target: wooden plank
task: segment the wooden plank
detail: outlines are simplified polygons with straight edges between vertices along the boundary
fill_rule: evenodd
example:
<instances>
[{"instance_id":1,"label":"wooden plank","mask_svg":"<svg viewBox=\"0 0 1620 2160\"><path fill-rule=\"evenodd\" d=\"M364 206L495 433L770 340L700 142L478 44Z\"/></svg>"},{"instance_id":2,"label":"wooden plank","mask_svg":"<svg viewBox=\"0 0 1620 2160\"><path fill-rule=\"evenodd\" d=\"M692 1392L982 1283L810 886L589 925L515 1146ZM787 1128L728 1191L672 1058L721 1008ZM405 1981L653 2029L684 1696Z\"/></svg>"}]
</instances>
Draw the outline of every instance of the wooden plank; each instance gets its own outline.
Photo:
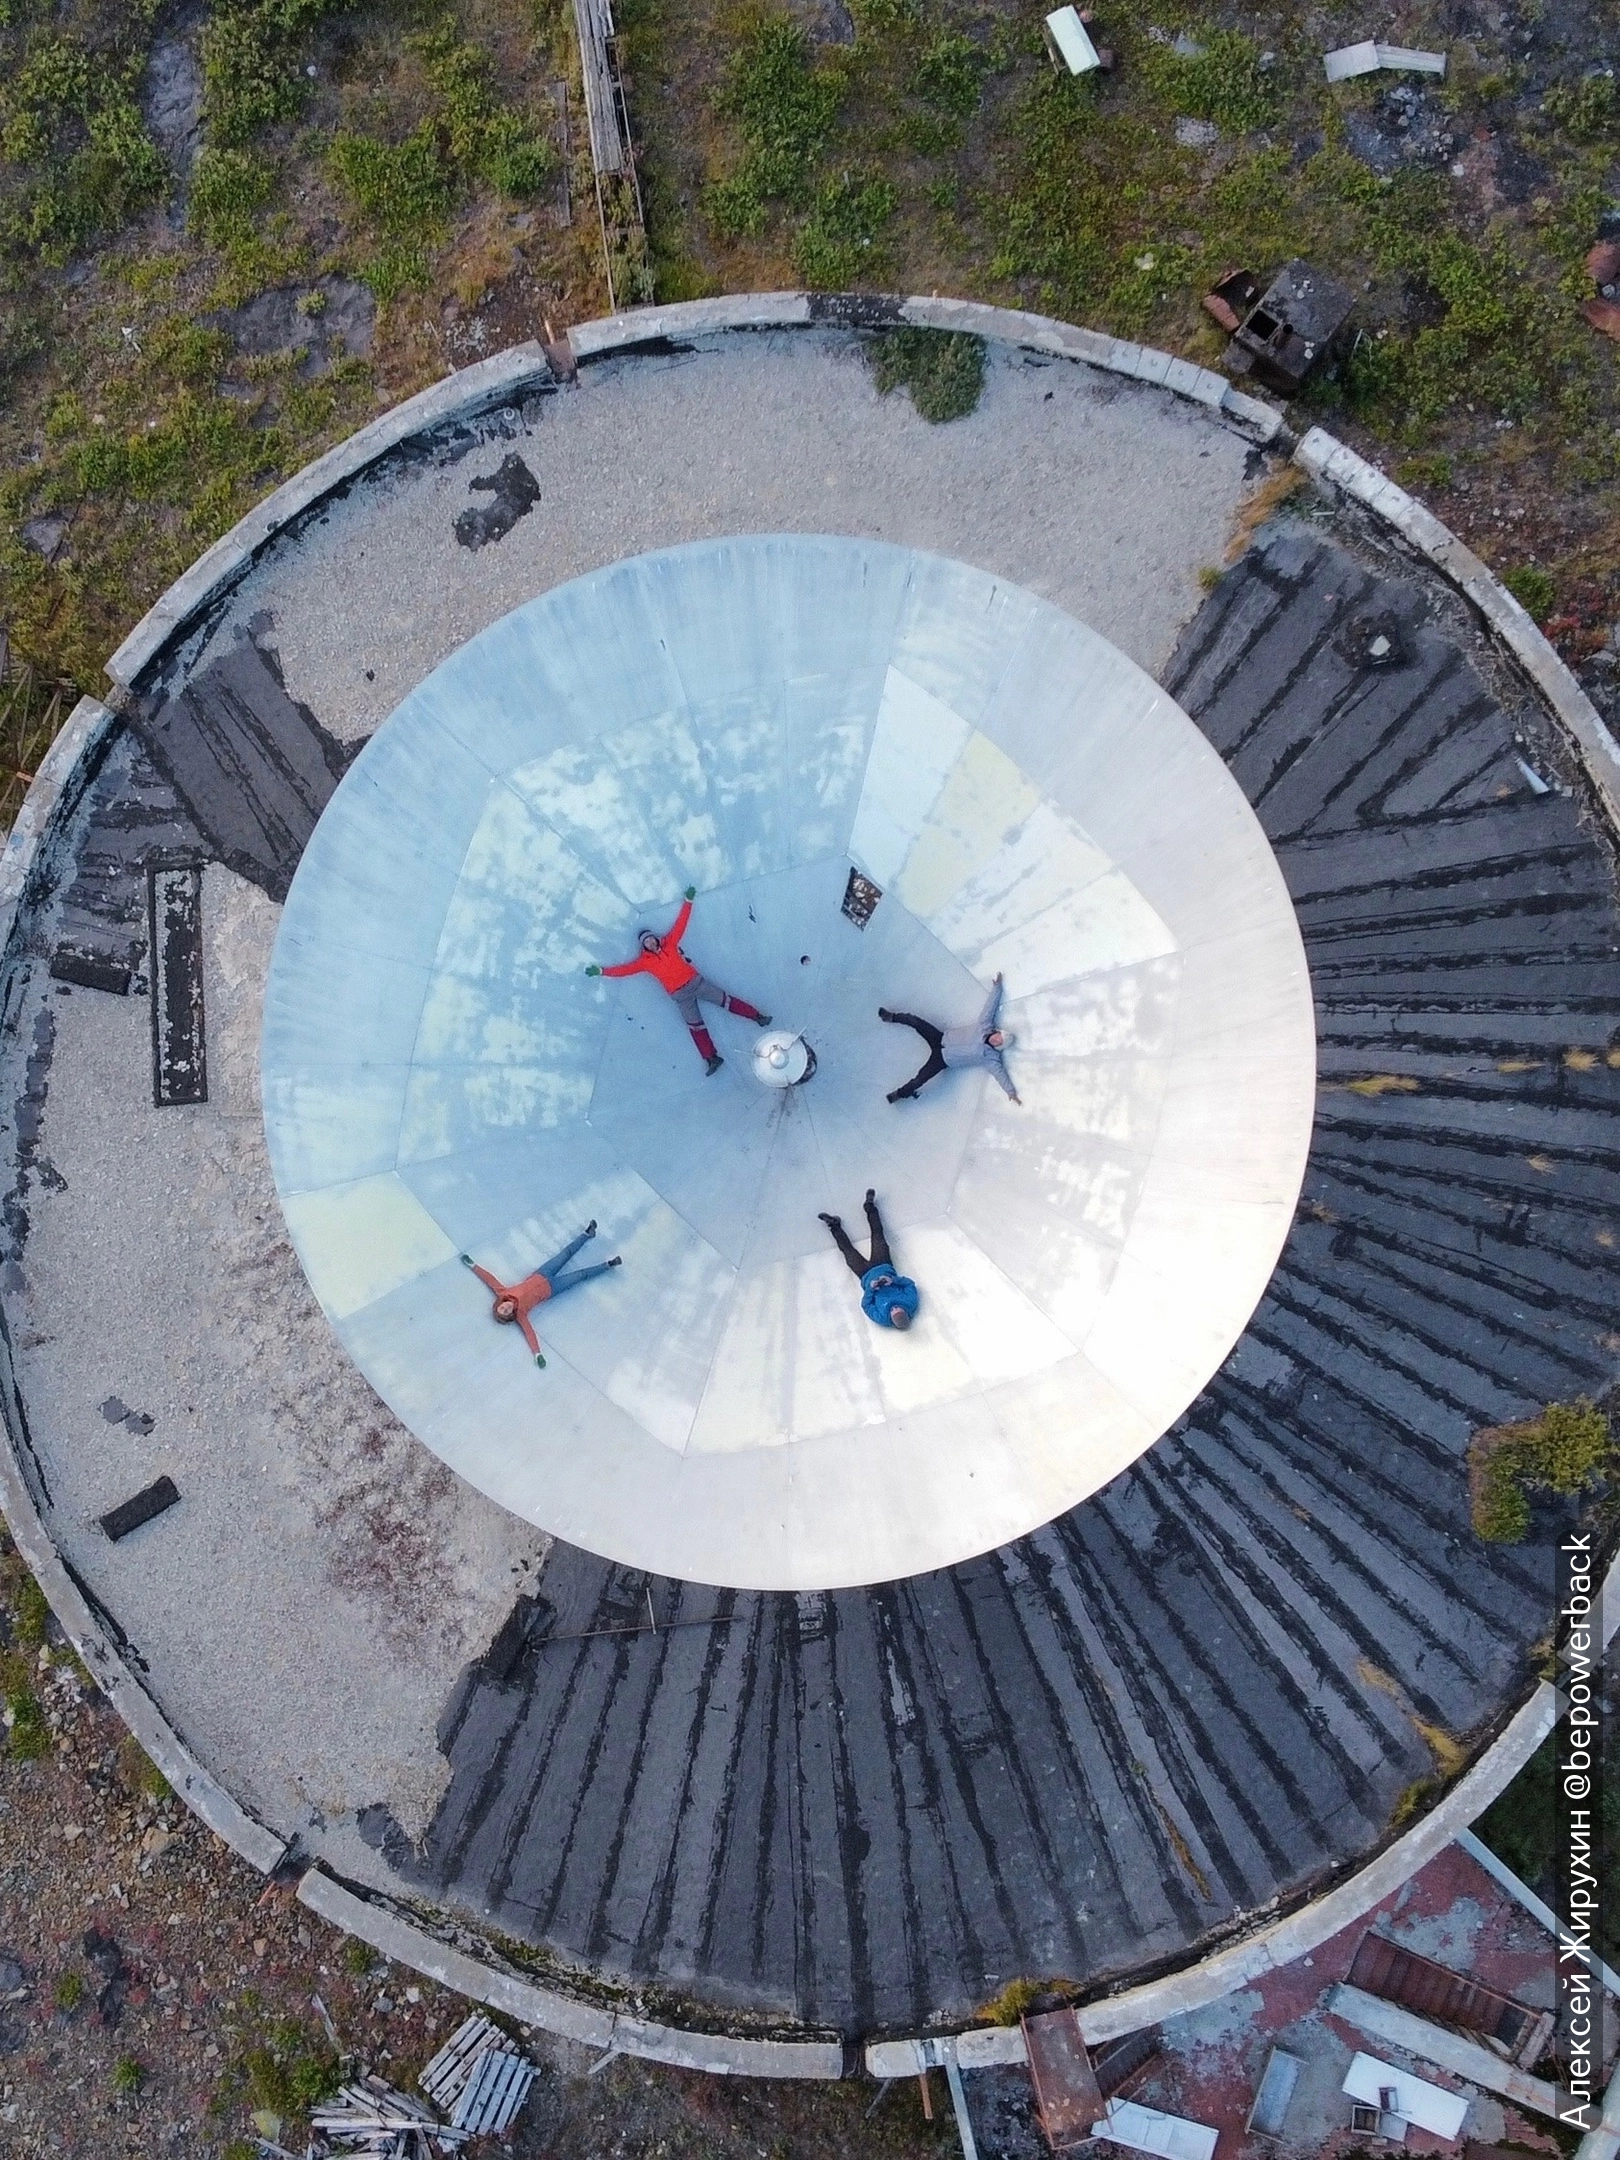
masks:
<instances>
[{"instance_id":1,"label":"wooden plank","mask_svg":"<svg viewBox=\"0 0 1620 2160\"><path fill-rule=\"evenodd\" d=\"M1054 2150L1060 2151L1089 2137L1094 2124L1104 2116L1105 2104L1081 2032L1079 2017L1074 2009L1061 2009L1021 2020L1041 2125Z\"/></svg>"},{"instance_id":2,"label":"wooden plank","mask_svg":"<svg viewBox=\"0 0 1620 2160\"><path fill-rule=\"evenodd\" d=\"M593 162L598 176L623 172L629 164L628 145L619 123L620 100L611 50L614 29L608 0L573 0L581 55L583 89Z\"/></svg>"}]
</instances>

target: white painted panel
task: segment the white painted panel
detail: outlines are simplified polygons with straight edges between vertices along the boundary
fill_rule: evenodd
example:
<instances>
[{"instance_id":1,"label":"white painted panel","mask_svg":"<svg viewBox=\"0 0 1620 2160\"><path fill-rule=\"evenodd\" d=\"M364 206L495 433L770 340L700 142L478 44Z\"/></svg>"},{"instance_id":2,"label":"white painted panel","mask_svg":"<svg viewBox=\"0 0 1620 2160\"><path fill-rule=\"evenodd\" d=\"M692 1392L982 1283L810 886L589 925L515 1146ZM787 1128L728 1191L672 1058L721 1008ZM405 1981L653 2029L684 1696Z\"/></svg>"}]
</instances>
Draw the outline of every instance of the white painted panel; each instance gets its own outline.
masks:
<instances>
[{"instance_id":1,"label":"white painted panel","mask_svg":"<svg viewBox=\"0 0 1620 2160\"><path fill-rule=\"evenodd\" d=\"M986 736L974 731L948 773L896 881L896 894L912 912L925 919L934 917L970 878L983 869L1040 806L1039 794L1027 777Z\"/></svg>"},{"instance_id":2,"label":"white painted panel","mask_svg":"<svg viewBox=\"0 0 1620 2160\"><path fill-rule=\"evenodd\" d=\"M411 1070L394 1128L394 1142L400 1166L462 1150L494 1138L559 1127L583 1116L590 1101L590 1078L583 1072L491 1063L478 1067L422 1066Z\"/></svg>"},{"instance_id":3,"label":"white painted panel","mask_svg":"<svg viewBox=\"0 0 1620 2160\"><path fill-rule=\"evenodd\" d=\"M793 1368L796 1343L796 1267L790 1259L745 1274L737 1281L688 1443L688 1453L728 1453L781 1446L793 1437Z\"/></svg>"},{"instance_id":4,"label":"white painted panel","mask_svg":"<svg viewBox=\"0 0 1620 2160\"><path fill-rule=\"evenodd\" d=\"M286 1218L318 1300L331 1319L341 1319L456 1256L456 1247L402 1180L393 1172L312 1193L290 1195L283 1205Z\"/></svg>"},{"instance_id":5,"label":"white painted panel","mask_svg":"<svg viewBox=\"0 0 1620 2160\"><path fill-rule=\"evenodd\" d=\"M1109 860L1072 821L1046 805L1037 805L942 904L927 912L928 926L952 951L964 956L982 952L994 941L1039 919L1058 903L1071 902L1113 868Z\"/></svg>"},{"instance_id":6,"label":"white painted panel","mask_svg":"<svg viewBox=\"0 0 1620 2160\"><path fill-rule=\"evenodd\" d=\"M594 1217L600 1231L568 1265L592 1266L619 1254L621 1266L550 1301L534 1317L543 1339L663 1446L683 1450L702 1395L726 1311L734 1270L639 1178L621 1174L571 1193L568 1216L547 1211L547 1242L529 1264L538 1265Z\"/></svg>"},{"instance_id":7,"label":"white painted panel","mask_svg":"<svg viewBox=\"0 0 1620 2160\"><path fill-rule=\"evenodd\" d=\"M853 860L882 887L890 884L897 874L952 764L965 747L971 730L957 714L893 667L887 673L873 741L850 841Z\"/></svg>"},{"instance_id":8,"label":"white painted panel","mask_svg":"<svg viewBox=\"0 0 1620 2160\"><path fill-rule=\"evenodd\" d=\"M796 1263L795 1332L793 1371L793 1433L798 1439L883 1423L884 1407L872 1337L879 1329L863 1313L859 1281L838 1254L829 1248Z\"/></svg>"},{"instance_id":9,"label":"white painted panel","mask_svg":"<svg viewBox=\"0 0 1620 2160\"><path fill-rule=\"evenodd\" d=\"M273 1174L281 1197L354 1180L394 1168L409 1070L407 1066L262 1067L262 1090Z\"/></svg>"},{"instance_id":10,"label":"white painted panel","mask_svg":"<svg viewBox=\"0 0 1620 2160\"><path fill-rule=\"evenodd\" d=\"M978 725L1026 636L1046 617L1054 613L1025 589L944 557L912 554L907 592L893 641L893 663L904 675L961 714L969 725Z\"/></svg>"},{"instance_id":11,"label":"white painted panel","mask_svg":"<svg viewBox=\"0 0 1620 2160\"><path fill-rule=\"evenodd\" d=\"M559 973L579 970L631 941L636 915L621 893L596 878L553 828L539 820L521 798L503 785L492 792L467 849L455 897L448 911L438 964L454 965L446 947L455 935L459 910L492 898L509 905L512 921L522 926L509 965L521 970L542 967Z\"/></svg>"},{"instance_id":12,"label":"white painted panel","mask_svg":"<svg viewBox=\"0 0 1620 2160\"><path fill-rule=\"evenodd\" d=\"M1357 2052L1343 2081L1342 2090L1353 2099L1378 2107L1382 2088L1394 2087L1397 2097L1395 2112L1400 2118L1445 2141L1458 2140L1470 2106L1470 2094L1453 2092L1363 2052Z\"/></svg>"},{"instance_id":13,"label":"white painted panel","mask_svg":"<svg viewBox=\"0 0 1620 2160\"><path fill-rule=\"evenodd\" d=\"M953 1220L942 1218L907 1230L896 1255L914 1278L939 1334L981 1387L1028 1376L1072 1355L1076 1345L999 1269Z\"/></svg>"},{"instance_id":14,"label":"white painted panel","mask_svg":"<svg viewBox=\"0 0 1620 2160\"><path fill-rule=\"evenodd\" d=\"M687 883L701 890L727 882L735 873L727 857L709 795L701 748L683 711L619 731L604 739L603 746L625 784L644 804L646 818L681 868L680 884L670 896L672 910Z\"/></svg>"},{"instance_id":15,"label":"white painted panel","mask_svg":"<svg viewBox=\"0 0 1620 2160\"><path fill-rule=\"evenodd\" d=\"M513 770L508 784L603 881L615 887L633 909L663 904L687 882L686 867L669 842L669 824L658 822L605 741L564 747ZM691 806L700 814L707 814L702 802ZM667 817L667 797L659 804Z\"/></svg>"}]
</instances>

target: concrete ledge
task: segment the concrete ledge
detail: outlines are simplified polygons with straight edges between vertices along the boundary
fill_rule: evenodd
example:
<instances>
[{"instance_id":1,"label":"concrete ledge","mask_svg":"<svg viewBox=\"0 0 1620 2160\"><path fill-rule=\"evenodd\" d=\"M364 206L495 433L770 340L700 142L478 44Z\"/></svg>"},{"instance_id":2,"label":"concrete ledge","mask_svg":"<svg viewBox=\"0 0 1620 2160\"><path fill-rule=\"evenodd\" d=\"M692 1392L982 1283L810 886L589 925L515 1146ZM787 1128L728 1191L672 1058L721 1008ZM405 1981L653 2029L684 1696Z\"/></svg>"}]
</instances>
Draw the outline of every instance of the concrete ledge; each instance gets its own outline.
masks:
<instances>
[{"instance_id":1,"label":"concrete ledge","mask_svg":"<svg viewBox=\"0 0 1620 2160\"><path fill-rule=\"evenodd\" d=\"M1167 390L1200 405L1257 442L1269 443L1283 430L1282 416L1257 400L1234 391L1223 377L1169 354L1040 315L957 299L915 296L892 303L900 320L917 326L976 335L987 340L1079 362ZM686 339L729 331L809 327L818 322L817 302L825 306L829 296L781 292L738 295L627 312L572 327L568 338L576 360L583 363L640 347L656 339ZM870 296L875 310L884 304L879 296Z\"/></svg>"},{"instance_id":2,"label":"concrete ledge","mask_svg":"<svg viewBox=\"0 0 1620 2160\"><path fill-rule=\"evenodd\" d=\"M1459 2034L1438 2026L1397 2005L1346 1983L1333 1987L1326 2000L1327 2009L1369 2037L1397 2047L1476 2086L1496 2092L1517 2105L1556 2119L1559 2112L1558 2088L1532 2076L1512 2062Z\"/></svg>"},{"instance_id":3,"label":"concrete ledge","mask_svg":"<svg viewBox=\"0 0 1620 2160\"><path fill-rule=\"evenodd\" d=\"M268 542L288 524L390 452L418 436L454 420L474 417L531 384L552 388L555 380L541 345L531 340L459 371L385 413L306 466L267 497L199 558L152 607L106 662L106 673L121 690L129 691L177 631L242 578Z\"/></svg>"},{"instance_id":4,"label":"concrete ledge","mask_svg":"<svg viewBox=\"0 0 1620 2160\"><path fill-rule=\"evenodd\" d=\"M965 2071L1024 2064L1028 2057L1021 2029L1016 2025L973 2028L953 2036L958 2066ZM914 2075L939 2064L940 2039L904 2039L871 2044L865 2051L865 2064L870 2074L881 2078Z\"/></svg>"},{"instance_id":5,"label":"concrete ledge","mask_svg":"<svg viewBox=\"0 0 1620 2160\"><path fill-rule=\"evenodd\" d=\"M567 337L576 362L587 362L661 338L683 339L729 331L804 327L812 321L809 296L802 292L789 291L743 295L725 295L703 300L648 307L590 321L570 328Z\"/></svg>"},{"instance_id":6,"label":"concrete ledge","mask_svg":"<svg viewBox=\"0 0 1620 2160\"><path fill-rule=\"evenodd\" d=\"M1222 376L1175 356L1029 312L1009 310L960 300L913 297L903 302L902 315L906 321L930 328L968 332L992 340L1075 360L1165 389L1209 409L1261 442L1270 442L1283 428L1282 416L1257 400L1236 392Z\"/></svg>"},{"instance_id":7,"label":"concrete ledge","mask_svg":"<svg viewBox=\"0 0 1620 2160\"><path fill-rule=\"evenodd\" d=\"M84 783L84 764L98 748L116 716L96 699L84 698L77 703L41 761L0 854L0 953L8 947L19 905L38 862L40 847L59 813L70 814Z\"/></svg>"},{"instance_id":8,"label":"concrete ledge","mask_svg":"<svg viewBox=\"0 0 1620 2160\"><path fill-rule=\"evenodd\" d=\"M14 1542L89 1672L144 1750L189 1809L255 1869L268 1874L283 1858L284 1842L247 1813L190 1753L112 1643L78 1582L61 1561L39 1515L11 1446L0 1449L0 1506ZM9 1383L9 1344L4 1355Z\"/></svg>"},{"instance_id":9,"label":"concrete ledge","mask_svg":"<svg viewBox=\"0 0 1620 2160\"><path fill-rule=\"evenodd\" d=\"M1374 466L1326 432L1313 427L1300 441L1293 460L1317 481L1361 504L1427 558L1471 603L1553 711L1571 741L1600 798L1611 825L1620 830L1620 745L1531 617L1486 565L1434 516Z\"/></svg>"},{"instance_id":10,"label":"concrete ledge","mask_svg":"<svg viewBox=\"0 0 1620 2160\"><path fill-rule=\"evenodd\" d=\"M842 2075L844 2053L839 2042L795 2042L740 2038L685 2031L629 2017L558 1994L438 1942L422 1928L379 1901L368 1899L316 1868L302 1877L298 1899L325 1919L389 1957L470 1998L511 2015L523 2023L599 2049L695 2070L756 2077L835 2079Z\"/></svg>"}]
</instances>

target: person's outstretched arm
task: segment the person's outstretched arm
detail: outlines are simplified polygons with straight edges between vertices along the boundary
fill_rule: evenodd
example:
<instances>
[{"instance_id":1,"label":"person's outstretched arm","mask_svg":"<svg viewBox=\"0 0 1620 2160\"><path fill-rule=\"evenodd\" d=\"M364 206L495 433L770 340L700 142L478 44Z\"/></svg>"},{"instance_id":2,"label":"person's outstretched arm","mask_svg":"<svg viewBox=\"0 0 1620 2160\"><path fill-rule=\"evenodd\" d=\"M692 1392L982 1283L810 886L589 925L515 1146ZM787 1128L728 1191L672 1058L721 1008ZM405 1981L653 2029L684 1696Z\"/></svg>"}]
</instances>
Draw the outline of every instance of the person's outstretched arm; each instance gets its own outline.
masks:
<instances>
[{"instance_id":1,"label":"person's outstretched arm","mask_svg":"<svg viewBox=\"0 0 1620 2160\"><path fill-rule=\"evenodd\" d=\"M537 1364L544 1366L545 1360L541 1352L537 1336L528 1314L520 1311L517 1316L517 1323L530 1350L534 1354Z\"/></svg>"},{"instance_id":2,"label":"person's outstretched arm","mask_svg":"<svg viewBox=\"0 0 1620 2160\"><path fill-rule=\"evenodd\" d=\"M479 1280L497 1296L511 1295L510 1288L501 1282L488 1271L474 1263L468 1255L460 1255L463 1264L468 1266Z\"/></svg>"},{"instance_id":3,"label":"person's outstretched arm","mask_svg":"<svg viewBox=\"0 0 1620 2160\"><path fill-rule=\"evenodd\" d=\"M587 974L595 974L607 978L619 978L629 976L644 969L647 955L639 953L636 957L626 962L603 967L591 967L586 970Z\"/></svg>"},{"instance_id":4,"label":"person's outstretched arm","mask_svg":"<svg viewBox=\"0 0 1620 2160\"><path fill-rule=\"evenodd\" d=\"M998 1052L989 1062L990 1068L999 1084L1012 1102L1020 1104L1021 1100L1001 1056Z\"/></svg>"},{"instance_id":5,"label":"person's outstretched arm","mask_svg":"<svg viewBox=\"0 0 1620 2160\"><path fill-rule=\"evenodd\" d=\"M690 920L695 894L693 888L688 888L681 908L664 941L666 945L678 945Z\"/></svg>"},{"instance_id":6,"label":"person's outstretched arm","mask_svg":"<svg viewBox=\"0 0 1620 2160\"><path fill-rule=\"evenodd\" d=\"M987 996L976 1025L982 1032L989 1032L995 1024L995 1018L1003 992L1003 977L998 973Z\"/></svg>"}]
</instances>

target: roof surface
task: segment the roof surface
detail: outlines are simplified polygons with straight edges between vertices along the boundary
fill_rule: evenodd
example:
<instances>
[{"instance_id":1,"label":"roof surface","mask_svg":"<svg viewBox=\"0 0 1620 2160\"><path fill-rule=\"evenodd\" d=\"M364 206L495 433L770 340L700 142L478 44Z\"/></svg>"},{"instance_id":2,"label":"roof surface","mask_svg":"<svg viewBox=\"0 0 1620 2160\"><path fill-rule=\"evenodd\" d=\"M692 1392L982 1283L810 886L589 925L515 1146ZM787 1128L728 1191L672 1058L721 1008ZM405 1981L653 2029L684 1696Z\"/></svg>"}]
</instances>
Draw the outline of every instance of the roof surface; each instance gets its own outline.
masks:
<instances>
[{"instance_id":1,"label":"roof surface","mask_svg":"<svg viewBox=\"0 0 1620 2160\"><path fill-rule=\"evenodd\" d=\"M1495 1729L1530 1689L1549 1603L1556 1508L1519 1548L1482 1546L1470 1528L1465 1450L1472 1430L1611 1383L1620 1170L1609 1032L1620 993L1620 931L1608 848L1547 727L1438 585L1318 508L1275 526L1201 599L1244 499L1249 446L1212 417L1079 364L993 353L980 410L942 429L874 393L855 337L819 331L716 338L583 369L581 381L400 454L276 540L231 595L172 646L150 695L113 729L30 889L7 969L3 1076L11 1141L3 1301L24 1446L52 1538L177 1731L258 1818L344 1877L522 1943L537 1968L581 1989L646 1991L662 2012L867 2035L970 2012L1016 1975L1062 1972L1095 1988L1188 1960L1249 1917L1310 1896L1381 1845L1398 1810ZM872 1590L739 1593L656 1577L550 1540L448 1471L375 1397L316 1306L284 1233L260 1119L257 1055L269 958L302 849L354 748L440 662L517 605L623 557L745 530L825 529L833 501L844 533L948 556L1050 599L1147 670L1192 718L1256 811L1292 893L1311 969L1318 1041L1316 1117L1302 1194L1273 1279L1236 1348L1167 1435L1087 1502L989 1555ZM197 896L208 1100L155 1108L147 857L202 857ZM541 497L502 537L473 549L456 528L510 455L528 462ZM164 1471L181 1504L116 1546L95 1518ZM134 969L128 997L50 978L49 960L68 941Z\"/></svg>"}]
</instances>

